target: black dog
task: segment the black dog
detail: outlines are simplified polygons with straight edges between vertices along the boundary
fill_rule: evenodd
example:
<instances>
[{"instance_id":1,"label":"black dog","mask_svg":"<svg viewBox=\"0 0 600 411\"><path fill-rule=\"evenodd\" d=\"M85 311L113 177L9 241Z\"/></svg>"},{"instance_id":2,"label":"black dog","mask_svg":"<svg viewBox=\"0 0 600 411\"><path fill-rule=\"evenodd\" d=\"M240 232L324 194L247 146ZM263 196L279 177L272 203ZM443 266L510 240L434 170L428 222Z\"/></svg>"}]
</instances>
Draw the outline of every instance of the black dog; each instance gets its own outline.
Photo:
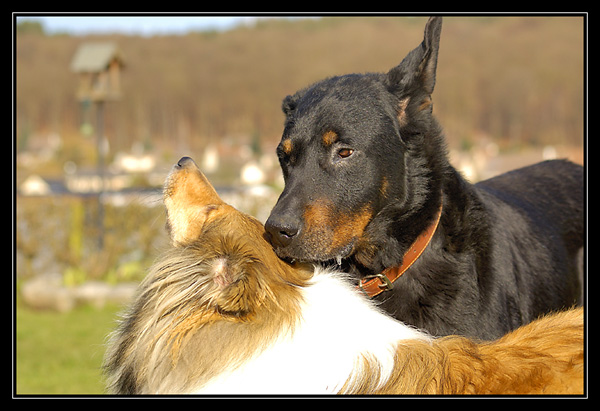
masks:
<instances>
[{"instance_id":1,"label":"black dog","mask_svg":"<svg viewBox=\"0 0 600 411\"><path fill-rule=\"evenodd\" d=\"M423 43L386 74L352 74L326 79L285 98L282 106L286 117L285 129L277 151L285 181L285 188L266 223L267 235L279 256L289 260L337 263L366 283L370 275L391 272L409 258L417 260L397 281L381 276L369 281L385 291L376 296L385 310L398 319L438 335L457 334L486 339L495 338L549 311L570 306L578 302L580 291L576 255L583 245L584 232L583 199L583 167L561 160L545 162L511 172L474 185L467 182L449 163L441 129L432 115L432 101L442 18L435 17L428 20ZM423 233L424 241L414 241Z\"/></svg>"}]
</instances>

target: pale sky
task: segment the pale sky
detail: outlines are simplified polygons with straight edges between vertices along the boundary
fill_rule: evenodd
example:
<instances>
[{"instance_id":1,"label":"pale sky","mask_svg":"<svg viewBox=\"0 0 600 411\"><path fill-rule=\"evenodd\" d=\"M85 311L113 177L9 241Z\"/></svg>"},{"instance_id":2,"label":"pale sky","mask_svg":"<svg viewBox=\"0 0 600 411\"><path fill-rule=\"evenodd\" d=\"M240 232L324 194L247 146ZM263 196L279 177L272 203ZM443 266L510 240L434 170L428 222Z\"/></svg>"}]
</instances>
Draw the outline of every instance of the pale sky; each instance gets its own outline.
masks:
<instances>
[{"instance_id":1,"label":"pale sky","mask_svg":"<svg viewBox=\"0 0 600 411\"><path fill-rule=\"evenodd\" d=\"M183 34L191 30L195 31L213 29L222 30L227 29L239 24L250 24L260 18L264 18L269 15L244 16L220 15L213 16L184 14L178 15L108 15L104 16L82 15L57 15L37 16L33 14L17 14L17 23L24 20L31 20L40 21L46 31L51 34L59 32L65 32L76 35L108 33L115 33L145 35L164 34Z\"/></svg>"}]
</instances>

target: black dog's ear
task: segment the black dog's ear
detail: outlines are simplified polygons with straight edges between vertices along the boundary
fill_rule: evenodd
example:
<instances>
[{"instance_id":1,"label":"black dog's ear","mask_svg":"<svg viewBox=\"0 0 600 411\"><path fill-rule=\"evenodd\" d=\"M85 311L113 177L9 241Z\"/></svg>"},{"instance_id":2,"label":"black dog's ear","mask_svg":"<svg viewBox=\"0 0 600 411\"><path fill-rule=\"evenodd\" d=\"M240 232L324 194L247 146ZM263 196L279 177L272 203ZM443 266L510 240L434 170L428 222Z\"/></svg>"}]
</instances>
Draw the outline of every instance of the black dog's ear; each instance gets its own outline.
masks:
<instances>
[{"instance_id":1,"label":"black dog's ear","mask_svg":"<svg viewBox=\"0 0 600 411\"><path fill-rule=\"evenodd\" d=\"M289 95L284 98L284 99L282 103L282 110L286 116L289 116L295 109L297 105L297 101L294 97L294 96Z\"/></svg>"},{"instance_id":2,"label":"black dog's ear","mask_svg":"<svg viewBox=\"0 0 600 411\"><path fill-rule=\"evenodd\" d=\"M436 68L442 24L442 17L431 17L426 24L423 42L408 54L399 65L391 69L387 75L390 88L395 91L403 92L407 94L411 91L415 91L415 88L419 88L431 95L434 89Z\"/></svg>"}]
</instances>

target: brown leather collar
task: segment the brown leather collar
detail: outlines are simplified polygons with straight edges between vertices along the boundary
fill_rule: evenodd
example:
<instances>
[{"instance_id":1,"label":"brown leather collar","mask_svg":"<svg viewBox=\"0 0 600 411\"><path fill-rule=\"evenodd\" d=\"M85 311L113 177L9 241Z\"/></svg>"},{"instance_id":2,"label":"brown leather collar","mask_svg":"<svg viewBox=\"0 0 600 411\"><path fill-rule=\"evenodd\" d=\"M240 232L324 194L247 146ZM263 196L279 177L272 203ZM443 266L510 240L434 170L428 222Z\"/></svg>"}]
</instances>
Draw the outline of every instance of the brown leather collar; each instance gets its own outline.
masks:
<instances>
[{"instance_id":1,"label":"brown leather collar","mask_svg":"<svg viewBox=\"0 0 600 411\"><path fill-rule=\"evenodd\" d=\"M428 245L436 230L439 223L442 212L442 204L440 204L435 220L426 230L419 235L405 254L401 265L388 268L381 273L364 277L357 287L363 291L371 298L385 291L391 290L395 281L406 272L419 257Z\"/></svg>"}]
</instances>

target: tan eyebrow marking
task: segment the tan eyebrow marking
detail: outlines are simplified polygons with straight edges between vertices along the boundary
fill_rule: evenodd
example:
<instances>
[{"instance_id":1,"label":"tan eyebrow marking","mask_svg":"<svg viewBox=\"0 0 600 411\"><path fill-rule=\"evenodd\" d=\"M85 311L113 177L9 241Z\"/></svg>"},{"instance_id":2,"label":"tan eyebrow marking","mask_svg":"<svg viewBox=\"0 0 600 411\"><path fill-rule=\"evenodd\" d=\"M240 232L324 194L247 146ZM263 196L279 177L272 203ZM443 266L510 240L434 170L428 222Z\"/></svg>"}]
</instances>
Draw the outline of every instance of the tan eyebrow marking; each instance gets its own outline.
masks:
<instances>
[{"instance_id":1,"label":"tan eyebrow marking","mask_svg":"<svg viewBox=\"0 0 600 411\"><path fill-rule=\"evenodd\" d=\"M327 146L331 145L337 141L339 137L337 133L333 131L328 131L323 134L322 139L323 143Z\"/></svg>"},{"instance_id":2,"label":"tan eyebrow marking","mask_svg":"<svg viewBox=\"0 0 600 411\"><path fill-rule=\"evenodd\" d=\"M290 155L292 151L293 147L293 143L292 142L289 138L281 142L282 149L285 154Z\"/></svg>"}]
</instances>

